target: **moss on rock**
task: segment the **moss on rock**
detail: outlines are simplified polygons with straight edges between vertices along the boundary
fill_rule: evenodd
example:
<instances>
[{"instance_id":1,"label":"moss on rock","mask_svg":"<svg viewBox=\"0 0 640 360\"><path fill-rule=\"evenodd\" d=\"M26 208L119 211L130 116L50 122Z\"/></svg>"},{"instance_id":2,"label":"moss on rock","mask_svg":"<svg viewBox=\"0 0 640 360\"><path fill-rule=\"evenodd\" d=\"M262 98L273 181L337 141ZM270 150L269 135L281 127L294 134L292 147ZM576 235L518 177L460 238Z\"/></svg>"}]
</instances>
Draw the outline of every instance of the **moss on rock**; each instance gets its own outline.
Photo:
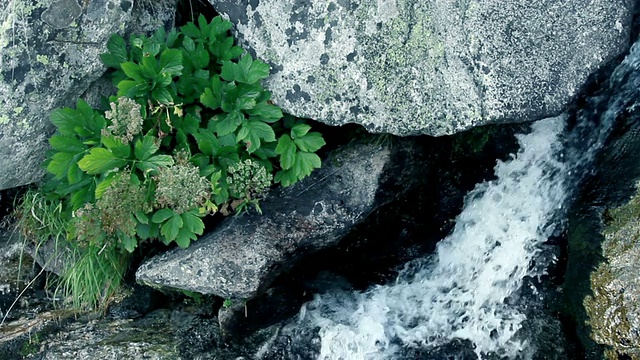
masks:
<instances>
[{"instance_id":1,"label":"moss on rock","mask_svg":"<svg viewBox=\"0 0 640 360\"><path fill-rule=\"evenodd\" d=\"M591 336L597 342L607 346L605 353L607 359L618 359L619 354L634 359L640 359L640 190L628 203L610 211L608 223L604 231L605 239L602 246L605 259L591 275L590 279L593 295L585 297L584 303L589 319L588 323L591 327Z\"/></svg>"}]
</instances>

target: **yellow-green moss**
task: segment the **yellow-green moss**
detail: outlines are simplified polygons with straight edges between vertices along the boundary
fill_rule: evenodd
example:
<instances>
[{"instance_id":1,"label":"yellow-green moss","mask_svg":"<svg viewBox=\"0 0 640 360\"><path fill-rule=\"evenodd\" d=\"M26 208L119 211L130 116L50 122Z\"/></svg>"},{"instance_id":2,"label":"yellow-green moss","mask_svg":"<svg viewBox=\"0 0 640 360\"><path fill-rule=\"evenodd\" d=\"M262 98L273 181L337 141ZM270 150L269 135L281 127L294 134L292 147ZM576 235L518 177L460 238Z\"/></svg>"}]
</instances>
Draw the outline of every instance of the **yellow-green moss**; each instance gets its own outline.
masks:
<instances>
[{"instance_id":1,"label":"yellow-green moss","mask_svg":"<svg viewBox=\"0 0 640 360\"><path fill-rule=\"evenodd\" d=\"M637 193L627 204L609 211L608 216L608 223L604 231L605 239L602 246L605 259L590 276L591 287L594 294L585 298L584 305L589 318L588 323L591 327L591 337L598 343L607 346L605 357L612 360L618 359L618 355L625 355L632 359L640 359L640 291L640 193Z\"/></svg>"}]
</instances>

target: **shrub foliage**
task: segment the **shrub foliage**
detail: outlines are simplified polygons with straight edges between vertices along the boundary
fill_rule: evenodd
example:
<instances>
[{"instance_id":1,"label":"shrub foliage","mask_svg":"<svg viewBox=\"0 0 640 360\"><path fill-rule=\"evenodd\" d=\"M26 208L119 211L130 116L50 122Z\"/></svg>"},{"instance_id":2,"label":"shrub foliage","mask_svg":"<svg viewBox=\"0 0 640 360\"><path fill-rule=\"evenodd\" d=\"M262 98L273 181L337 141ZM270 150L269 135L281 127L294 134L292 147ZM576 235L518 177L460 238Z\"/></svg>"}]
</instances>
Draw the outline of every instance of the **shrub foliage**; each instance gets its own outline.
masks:
<instances>
[{"instance_id":1,"label":"shrub foliage","mask_svg":"<svg viewBox=\"0 0 640 360\"><path fill-rule=\"evenodd\" d=\"M314 168L320 167L320 159L315 152L325 144L323 137L302 120L286 116L270 100L271 94L262 87L261 81L269 75L269 65L244 52L228 33L232 24L216 16L210 23L201 15L197 21L166 33L162 28L151 36L132 35L127 41L119 35L112 36L101 59L112 71L112 78L118 93L105 100L102 109L94 109L79 98L75 107L56 110L50 115L57 132L49 139L52 148L44 165L50 175L41 189L50 202L59 206L59 216L64 217L68 239L76 242L76 246L112 253L130 254L144 241L157 239L166 244L174 243L185 248L204 231L203 216L218 212L226 214L247 210L250 204L259 210L258 202L274 182L287 187L309 175Z\"/></svg>"}]
</instances>

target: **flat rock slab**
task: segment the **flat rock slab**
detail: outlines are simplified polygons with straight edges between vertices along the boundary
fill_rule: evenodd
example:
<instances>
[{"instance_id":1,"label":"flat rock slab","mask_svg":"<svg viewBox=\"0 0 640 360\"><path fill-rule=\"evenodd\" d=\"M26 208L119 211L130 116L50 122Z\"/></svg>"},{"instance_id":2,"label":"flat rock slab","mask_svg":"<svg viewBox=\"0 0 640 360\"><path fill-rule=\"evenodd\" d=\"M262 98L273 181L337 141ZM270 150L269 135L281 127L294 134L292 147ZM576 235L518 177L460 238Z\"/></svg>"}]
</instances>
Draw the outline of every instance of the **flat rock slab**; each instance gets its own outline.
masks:
<instances>
[{"instance_id":1,"label":"flat rock slab","mask_svg":"<svg viewBox=\"0 0 640 360\"><path fill-rule=\"evenodd\" d=\"M99 59L99 54L106 52L106 44L112 33L140 33L152 31L173 21L176 4L169 0L147 2L148 7L134 6L133 0L58 0L50 1L12 0L0 8L0 95L0 182L0 190L27 184L38 181L43 175L41 164L49 147L47 139L53 131L48 115L56 108L75 105L76 100L107 70Z\"/></svg>"},{"instance_id":2,"label":"flat rock slab","mask_svg":"<svg viewBox=\"0 0 640 360\"><path fill-rule=\"evenodd\" d=\"M353 144L334 152L312 176L288 188L282 188L273 192L260 204L264 215L252 214L230 217L211 232L205 235L187 249L176 249L155 257L142 264L136 274L137 281L150 286L181 289L228 298L250 299L258 295L284 270L307 254L334 245L357 224L361 222L376 209L401 195L415 183L417 167L423 169L426 165L418 160L420 152L411 140L388 147L371 144Z\"/></svg>"},{"instance_id":3,"label":"flat rock slab","mask_svg":"<svg viewBox=\"0 0 640 360\"><path fill-rule=\"evenodd\" d=\"M265 85L273 94L273 100L288 113L334 125L357 122L372 132L387 132L399 135L426 134L436 136L455 133L472 127L493 123L529 121L554 116L561 112L592 72L627 49L634 0L478 0L456 1L390 0L317 0L305 1L283 0L209 0L217 10L232 21L245 47L272 65L272 74Z\"/></svg>"}]
</instances>

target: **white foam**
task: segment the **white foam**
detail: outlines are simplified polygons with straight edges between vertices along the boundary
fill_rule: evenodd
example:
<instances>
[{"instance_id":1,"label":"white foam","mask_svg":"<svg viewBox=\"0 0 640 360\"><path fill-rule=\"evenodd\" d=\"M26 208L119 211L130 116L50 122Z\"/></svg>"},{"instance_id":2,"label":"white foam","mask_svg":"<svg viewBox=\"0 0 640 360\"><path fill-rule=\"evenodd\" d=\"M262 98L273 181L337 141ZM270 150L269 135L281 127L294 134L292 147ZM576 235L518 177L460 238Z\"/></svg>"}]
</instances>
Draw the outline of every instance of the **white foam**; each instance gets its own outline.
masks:
<instances>
[{"instance_id":1,"label":"white foam","mask_svg":"<svg viewBox=\"0 0 640 360\"><path fill-rule=\"evenodd\" d=\"M478 354L494 352L503 356L514 357L527 347L526 341L516 339L515 335L526 317L506 300L520 288L525 277L538 275L530 264L553 230L551 219L566 198L565 181L567 170L564 164L558 160L561 147L559 139L564 123L563 118L552 118L535 123L530 134L517 136L522 149L511 159L497 164L495 168L496 181L478 185L469 195L452 233L439 243L434 254L416 266L407 267L395 283L373 288L363 293L335 293L319 295L301 311L300 321L320 327L321 347L320 359L345 360L393 358L398 346L436 347L457 338L472 341Z\"/></svg>"}]
</instances>

